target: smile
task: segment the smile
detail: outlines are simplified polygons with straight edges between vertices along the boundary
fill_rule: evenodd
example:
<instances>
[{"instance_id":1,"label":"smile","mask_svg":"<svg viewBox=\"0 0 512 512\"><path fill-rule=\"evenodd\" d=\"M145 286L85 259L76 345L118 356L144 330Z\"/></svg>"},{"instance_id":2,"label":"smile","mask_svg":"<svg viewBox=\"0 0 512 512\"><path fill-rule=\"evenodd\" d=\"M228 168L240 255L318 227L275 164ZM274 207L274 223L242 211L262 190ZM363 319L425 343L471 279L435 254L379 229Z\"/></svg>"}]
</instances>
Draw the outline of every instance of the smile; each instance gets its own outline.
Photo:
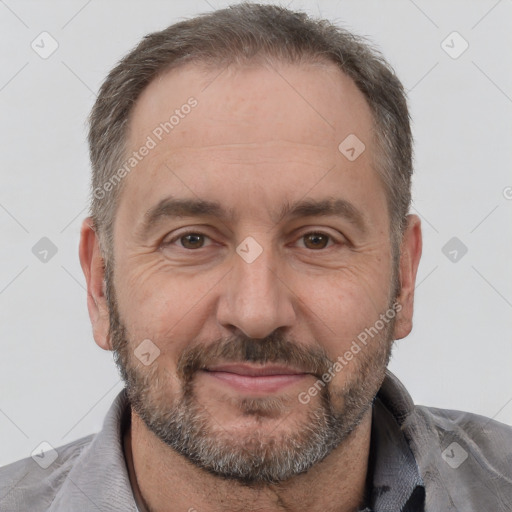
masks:
<instances>
[{"instance_id":1,"label":"smile","mask_svg":"<svg viewBox=\"0 0 512 512\"><path fill-rule=\"evenodd\" d=\"M242 391L254 393L268 393L275 392L303 380L311 374L298 370L289 367L268 365L263 367L257 367L248 365L233 364L229 365L224 365L214 366L201 370L206 376L224 384L228 385L238 391Z\"/></svg>"}]
</instances>

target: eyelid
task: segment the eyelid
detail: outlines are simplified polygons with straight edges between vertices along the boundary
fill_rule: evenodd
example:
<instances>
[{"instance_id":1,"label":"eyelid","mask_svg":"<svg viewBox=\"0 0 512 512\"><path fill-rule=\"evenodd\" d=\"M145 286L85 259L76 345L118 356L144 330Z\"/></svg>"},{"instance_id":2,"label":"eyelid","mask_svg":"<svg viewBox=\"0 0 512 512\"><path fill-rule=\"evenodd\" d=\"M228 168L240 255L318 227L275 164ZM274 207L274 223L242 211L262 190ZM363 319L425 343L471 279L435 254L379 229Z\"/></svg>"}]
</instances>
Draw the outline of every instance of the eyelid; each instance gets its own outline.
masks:
<instances>
[{"instance_id":1,"label":"eyelid","mask_svg":"<svg viewBox=\"0 0 512 512\"><path fill-rule=\"evenodd\" d=\"M199 235L204 237L205 238L212 240L212 237L204 233L200 229L196 230L192 230L188 229L187 231L178 232L178 233L173 235L169 240L166 240L166 238L164 238L161 244L164 247L168 246L174 243L179 240L183 237L189 235ZM184 247L181 248L185 249Z\"/></svg>"},{"instance_id":2,"label":"eyelid","mask_svg":"<svg viewBox=\"0 0 512 512\"><path fill-rule=\"evenodd\" d=\"M330 231L321 228L317 229L311 226L299 228L294 235L294 244L303 239L304 236L312 234L317 234L327 236L332 243L326 247L317 251L325 250L334 245L345 245L350 243L340 232L338 236L333 235ZM204 228L200 228L196 230L188 228L184 231L179 231L166 241L165 237L161 244L162 247L166 247L172 245L183 237L189 235L199 235L213 242L213 238L203 232ZM197 251L206 247L208 247L204 245L196 249L190 249L180 246L179 247L187 251Z\"/></svg>"},{"instance_id":3,"label":"eyelid","mask_svg":"<svg viewBox=\"0 0 512 512\"><path fill-rule=\"evenodd\" d=\"M343 235L339 234L339 236L335 236L329 231L325 229L318 229L312 228L308 226L307 230L303 231L299 231L299 233L295 236L296 242L303 239L306 235L315 234L326 236L329 238L332 243L325 248L322 250L325 250L335 245L341 245L348 244L347 239ZM319 251L323 249L319 249Z\"/></svg>"}]
</instances>

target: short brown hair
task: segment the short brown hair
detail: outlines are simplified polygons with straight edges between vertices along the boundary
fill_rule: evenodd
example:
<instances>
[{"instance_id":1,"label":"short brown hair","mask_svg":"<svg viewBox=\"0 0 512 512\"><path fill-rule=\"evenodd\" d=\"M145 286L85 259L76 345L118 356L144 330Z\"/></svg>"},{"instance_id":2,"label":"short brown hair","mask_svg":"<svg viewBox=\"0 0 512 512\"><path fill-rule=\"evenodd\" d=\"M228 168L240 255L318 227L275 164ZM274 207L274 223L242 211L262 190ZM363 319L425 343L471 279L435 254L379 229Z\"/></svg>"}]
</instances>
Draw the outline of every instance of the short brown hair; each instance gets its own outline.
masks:
<instances>
[{"instance_id":1,"label":"short brown hair","mask_svg":"<svg viewBox=\"0 0 512 512\"><path fill-rule=\"evenodd\" d=\"M107 198L96 192L112 178L126 159L127 149L127 130L131 112L140 94L158 75L187 63L195 63L218 67L230 64L242 64L262 58L270 58L282 63L297 64L304 62L332 62L353 80L366 99L372 111L375 123L374 131L378 154L374 155L375 165L386 190L395 263L400 239L405 228L411 197L412 153L412 138L404 89L393 71L380 54L362 38L325 20L316 20L301 12L293 12L279 6L243 3L176 23L161 31L149 34L113 68L102 85L89 118L90 128L88 137L92 170L91 216L100 239L104 257L108 260L113 256L113 222L122 186L113 187L112 194Z\"/></svg>"}]
</instances>

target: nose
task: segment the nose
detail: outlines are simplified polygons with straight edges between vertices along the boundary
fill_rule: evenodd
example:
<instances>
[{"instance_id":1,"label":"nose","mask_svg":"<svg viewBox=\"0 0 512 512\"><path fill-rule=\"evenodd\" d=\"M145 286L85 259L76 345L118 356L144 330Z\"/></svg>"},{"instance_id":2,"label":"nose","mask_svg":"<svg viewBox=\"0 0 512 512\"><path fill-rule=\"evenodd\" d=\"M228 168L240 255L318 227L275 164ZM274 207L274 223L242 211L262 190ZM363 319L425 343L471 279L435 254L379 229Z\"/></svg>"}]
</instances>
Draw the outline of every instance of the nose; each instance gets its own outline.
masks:
<instances>
[{"instance_id":1,"label":"nose","mask_svg":"<svg viewBox=\"0 0 512 512\"><path fill-rule=\"evenodd\" d=\"M269 335L276 329L290 327L295 322L296 314L294 307L295 296L292 291L291 283L286 283L286 276L278 271L279 265L271 250L265 248L253 262L248 262L236 252L233 256L233 268L223 281L217 312L217 321L222 327L230 330L239 329L247 336L256 339L261 339Z\"/></svg>"}]
</instances>

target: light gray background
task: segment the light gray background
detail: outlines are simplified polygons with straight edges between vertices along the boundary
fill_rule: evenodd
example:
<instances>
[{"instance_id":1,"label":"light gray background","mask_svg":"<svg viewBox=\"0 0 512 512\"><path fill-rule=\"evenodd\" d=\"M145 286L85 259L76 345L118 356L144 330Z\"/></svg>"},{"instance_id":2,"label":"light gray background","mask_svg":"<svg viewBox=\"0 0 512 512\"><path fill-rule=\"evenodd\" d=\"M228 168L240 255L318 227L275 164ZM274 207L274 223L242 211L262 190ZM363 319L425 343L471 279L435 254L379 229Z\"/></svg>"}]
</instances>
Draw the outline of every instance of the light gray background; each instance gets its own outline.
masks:
<instances>
[{"instance_id":1,"label":"light gray background","mask_svg":"<svg viewBox=\"0 0 512 512\"><path fill-rule=\"evenodd\" d=\"M28 455L44 440L56 447L100 429L107 409L122 386L110 353L98 349L93 340L86 307L86 294L78 256L79 226L86 213L89 174L85 122L99 86L110 68L148 32L159 30L184 17L229 4L221 1L28 1L0 0L0 36L2 52L0 75L1 186L0 193L1 264L0 269L0 466ZM512 0L452 1L294 1L281 3L332 19L372 40L391 62L408 91L416 145L413 211L423 218L424 254L419 268L414 330L409 337L396 343L391 368L405 384L417 403L475 412L512 424L512 264L512 191L511 154L512 74L510 68ZM60 44L56 52L44 60L31 48L31 42L46 30ZM457 60L449 56L440 44L455 30L469 43L469 47ZM59 248L57 254L43 264L32 252L33 245L46 236ZM453 263L441 250L454 235L468 247L468 253ZM451 38L445 43L457 51L462 41Z\"/></svg>"}]
</instances>

